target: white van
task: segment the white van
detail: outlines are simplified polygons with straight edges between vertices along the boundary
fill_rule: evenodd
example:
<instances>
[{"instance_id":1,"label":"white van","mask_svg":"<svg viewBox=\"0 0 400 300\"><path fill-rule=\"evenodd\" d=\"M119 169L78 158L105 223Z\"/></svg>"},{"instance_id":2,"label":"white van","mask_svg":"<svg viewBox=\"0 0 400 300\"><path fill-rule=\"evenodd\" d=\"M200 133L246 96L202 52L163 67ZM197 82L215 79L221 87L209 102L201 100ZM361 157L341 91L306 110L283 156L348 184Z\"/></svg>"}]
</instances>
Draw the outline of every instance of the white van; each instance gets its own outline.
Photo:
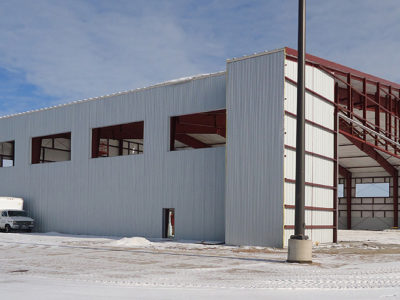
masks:
<instances>
[{"instance_id":1,"label":"white van","mask_svg":"<svg viewBox=\"0 0 400 300\"><path fill-rule=\"evenodd\" d=\"M28 217L26 213L23 209L23 198L5 197L0 197L0 228L7 232L11 231L12 229L17 230L25 230L29 232L33 229L34 225L34 221L32 218Z\"/></svg>"},{"instance_id":2,"label":"white van","mask_svg":"<svg viewBox=\"0 0 400 300\"><path fill-rule=\"evenodd\" d=\"M25 211L21 210L0 210L0 229L2 229L6 232L10 232L13 228L13 230L25 230L29 232L31 232L34 226L34 221L32 218L28 217Z\"/></svg>"}]
</instances>

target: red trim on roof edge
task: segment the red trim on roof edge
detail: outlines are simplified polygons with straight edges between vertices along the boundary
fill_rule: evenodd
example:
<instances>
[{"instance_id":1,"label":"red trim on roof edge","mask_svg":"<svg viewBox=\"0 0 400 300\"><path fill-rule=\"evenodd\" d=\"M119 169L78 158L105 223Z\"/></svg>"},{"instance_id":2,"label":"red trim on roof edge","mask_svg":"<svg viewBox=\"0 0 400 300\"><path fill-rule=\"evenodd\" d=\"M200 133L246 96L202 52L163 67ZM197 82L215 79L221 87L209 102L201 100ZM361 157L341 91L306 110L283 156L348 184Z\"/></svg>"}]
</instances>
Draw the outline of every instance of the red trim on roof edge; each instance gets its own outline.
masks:
<instances>
[{"instance_id":1,"label":"red trim on roof edge","mask_svg":"<svg viewBox=\"0 0 400 300\"><path fill-rule=\"evenodd\" d=\"M331 69L335 69L344 73L351 73L351 74L361 78L365 78L368 80L378 82L387 86L391 86L397 89L400 89L400 84L393 82L374 76L370 74L359 71L331 61L315 56L310 54L306 54L306 60L319 64ZM297 57L297 50L287 47L285 47L286 54L292 56Z\"/></svg>"}]
</instances>

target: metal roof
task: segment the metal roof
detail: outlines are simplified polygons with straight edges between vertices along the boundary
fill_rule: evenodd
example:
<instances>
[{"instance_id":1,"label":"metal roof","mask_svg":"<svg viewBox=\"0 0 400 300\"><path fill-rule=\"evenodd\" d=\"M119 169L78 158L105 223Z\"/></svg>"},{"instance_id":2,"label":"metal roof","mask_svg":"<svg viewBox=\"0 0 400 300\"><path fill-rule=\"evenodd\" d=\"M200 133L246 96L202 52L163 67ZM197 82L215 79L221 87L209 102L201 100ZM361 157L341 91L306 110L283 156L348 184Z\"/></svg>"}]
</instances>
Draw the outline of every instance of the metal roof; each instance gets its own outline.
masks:
<instances>
[{"instance_id":1,"label":"metal roof","mask_svg":"<svg viewBox=\"0 0 400 300\"><path fill-rule=\"evenodd\" d=\"M180 84L190 81L209 77L218 76L222 75L226 73L225 71L219 71L219 72L204 74L192 75L194 76L180 78L167 81L146 87L139 88L123 91L117 92L110 94L78 100L62 104L32 110L13 114L2 116L0 116L0 120L3 119L14 117L41 111L49 110L61 107L93 101L99 100L116 96L128 94L129 93L142 91L163 86L166 86Z\"/></svg>"}]
</instances>

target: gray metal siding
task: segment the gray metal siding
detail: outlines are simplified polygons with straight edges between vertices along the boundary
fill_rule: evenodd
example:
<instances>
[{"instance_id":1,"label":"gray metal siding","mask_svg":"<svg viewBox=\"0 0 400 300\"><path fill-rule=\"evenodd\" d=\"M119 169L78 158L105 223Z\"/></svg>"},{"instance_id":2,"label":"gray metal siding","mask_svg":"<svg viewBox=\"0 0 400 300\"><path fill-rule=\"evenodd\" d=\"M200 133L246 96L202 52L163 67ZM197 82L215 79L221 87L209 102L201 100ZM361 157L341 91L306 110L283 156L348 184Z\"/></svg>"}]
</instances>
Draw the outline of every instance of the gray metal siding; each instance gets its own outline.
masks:
<instances>
[{"instance_id":1,"label":"gray metal siding","mask_svg":"<svg viewBox=\"0 0 400 300\"><path fill-rule=\"evenodd\" d=\"M283 175L284 99L284 50L234 61L228 62L227 69L227 138L226 153L227 157L226 184L226 217L225 239L227 244L242 245L253 245L283 247Z\"/></svg>"},{"instance_id":2,"label":"gray metal siding","mask_svg":"<svg viewBox=\"0 0 400 300\"><path fill-rule=\"evenodd\" d=\"M221 74L176 84L171 84L122 94L93 101L89 101L12 117L0 119L0 141L16 140L16 155L15 167L0 169L0 194L25 198L25 208L37 220L37 230L85 234L161 237L162 225L162 208L176 208L176 238L186 239L224 240L225 147L169 152L169 116L193 113L225 108L225 75ZM91 159L91 128L144 120L144 154L138 155ZM51 134L72 131L72 161L30 165L31 137Z\"/></svg>"}]
</instances>

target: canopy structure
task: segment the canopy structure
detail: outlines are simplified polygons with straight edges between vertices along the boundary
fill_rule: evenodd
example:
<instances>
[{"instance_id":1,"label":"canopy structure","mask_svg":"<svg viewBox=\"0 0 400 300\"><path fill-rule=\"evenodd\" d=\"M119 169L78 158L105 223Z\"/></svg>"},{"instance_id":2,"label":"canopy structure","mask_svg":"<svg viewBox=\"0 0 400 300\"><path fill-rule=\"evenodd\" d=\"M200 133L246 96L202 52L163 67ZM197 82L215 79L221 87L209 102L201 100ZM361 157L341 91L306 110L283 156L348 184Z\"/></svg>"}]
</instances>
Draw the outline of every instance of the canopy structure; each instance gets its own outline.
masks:
<instances>
[{"instance_id":1,"label":"canopy structure","mask_svg":"<svg viewBox=\"0 0 400 300\"><path fill-rule=\"evenodd\" d=\"M337 122L337 138L338 154L337 158L339 174L345 179L347 190L345 197L347 198L347 227L351 229L351 191L352 177L375 177L392 176L393 193L393 227L398 227L398 170L400 162L400 84L393 82L311 55L306 55L307 64L315 67L331 75L335 81L335 102ZM286 48L287 59L297 60L297 50ZM311 94L314 91L307 89Z\"/></svg>"}]
</instances>

